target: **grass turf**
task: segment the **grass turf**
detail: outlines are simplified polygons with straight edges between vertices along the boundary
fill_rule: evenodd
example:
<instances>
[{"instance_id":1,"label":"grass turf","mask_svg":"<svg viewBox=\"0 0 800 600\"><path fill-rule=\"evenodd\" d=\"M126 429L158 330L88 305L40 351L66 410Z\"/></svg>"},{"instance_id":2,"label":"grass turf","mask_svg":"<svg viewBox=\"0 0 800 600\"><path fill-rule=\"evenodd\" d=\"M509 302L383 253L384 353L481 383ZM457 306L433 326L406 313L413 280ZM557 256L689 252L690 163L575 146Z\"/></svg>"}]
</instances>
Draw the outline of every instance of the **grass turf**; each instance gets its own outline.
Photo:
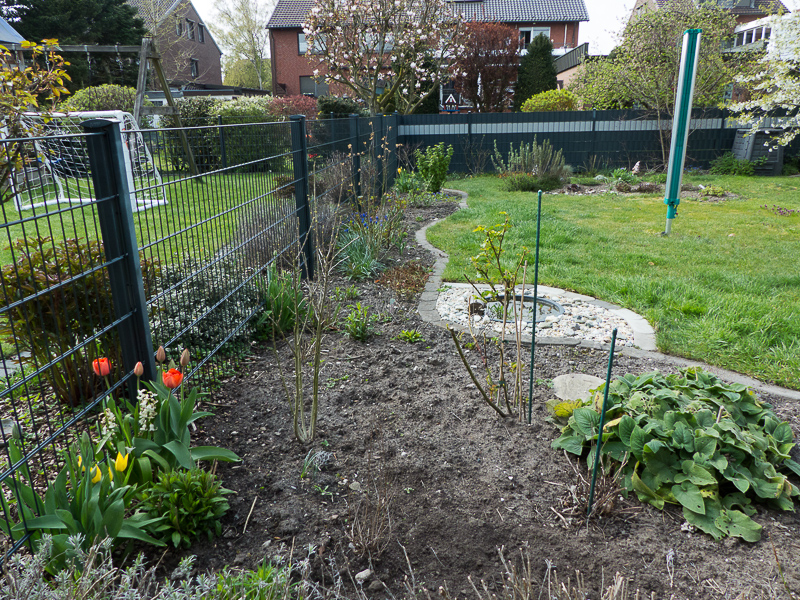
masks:
<instances>
[{"instance_id":1,"label":"grass turf","mask_svg":"<svg viewBox=\"0 0 800 600\"><path fill-rule=\"evenodd\" d=\"M671 236L662 238L666 213L662 195L630 195L600 194L584 196L548 195L543 196L539 277L542 284L564 288L619 304L644 316L654 326L660 351L702 361L800 390L800 213L782 217L769 209L775 205L791 209L800 209L800 179L688 176L684 182L722 187L740 197L713 202L682 199ZM501 192L498 178L488 176L449 182L448 186L468 192L469 209L457 212L428 231L428 240L451 255L443 278L448 281L463 281L463 273L473 273L469 258L478 252L482 237L473 231L477 225L493 226L502 222L501 210L507 212L513 225L505 240L509 261L526 245L533 254L536 234L536 194Z\"/></svg>"}]
</instances>

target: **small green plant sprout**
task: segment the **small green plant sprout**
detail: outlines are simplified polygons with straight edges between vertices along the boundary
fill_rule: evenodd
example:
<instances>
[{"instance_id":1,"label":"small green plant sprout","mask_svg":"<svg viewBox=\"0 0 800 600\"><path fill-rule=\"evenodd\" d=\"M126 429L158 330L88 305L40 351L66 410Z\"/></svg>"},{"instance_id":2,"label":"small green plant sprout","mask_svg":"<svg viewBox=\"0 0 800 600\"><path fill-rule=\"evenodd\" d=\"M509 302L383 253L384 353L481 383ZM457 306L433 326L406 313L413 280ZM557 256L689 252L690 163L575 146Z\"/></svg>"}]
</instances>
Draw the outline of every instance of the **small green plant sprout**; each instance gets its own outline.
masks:
<instances>
[{"instance_id":1,"label":"small green plant sprout","mask_svg":"<svg viewBox=\"0 0 800 600\"><path fill-rule=\"evenodd\" d=\"M324 497L333 497L334 495L333 491L330 490L328 485L323 487L317 484L316 483L313 487L314 490Z\"/></svg>"},{"instance_id":2,"label":"small green plant sprout","mask_svg":"<svg viewBox=\"0 0 800 600\"><path fill-rule=\"evenodd\" d=\"M338 301L342 302L355 300L359 295L358 289L355 285L351 285L347 287L335 287L333 294L334 298Z\"/></svg>"},{"instance_id":3,"label":"small green plant sprout","mask_svg":"<svg viewBox=\"0 0 800 600\"><path fill-rule=\"evenodd\" d=\"M327 378L325 384L328 389L334 388L338 382L344 382L349 380L349 374L346 374L337 378L331 377ZM328 444L325 440L323 445Z\"/></svg>"},{"instance_id":4,"label":"small green plant sprout","mask_svg":"<svg viewBox=\"0 0 800 600\"><path fill-rule=\"evenodd\" d=\"M378 315L371 315L369 311L369 307L365 305L363 307L360 302L350 306L350 312L345 319L343 329L353 340L363 342L367 340L375 331L373 324L378 318Z\"/></svg>"},{"instance_id":5,"label":"small green plant sprout","mask_svg":"<svg viewBox=\"0 0 800 600\"><path fill-rule=\"evenodd\" d=\"M409 494L413 493L414 492L414 488L410 487L407 487L403 489L404 493Z\"/></svg>"},{"instance_id":6,"label":"small green plant sprout","mask_svg":"<svg viewBox=\"0 0 800 600\"><path fill-rule=\"evenodd\" d=\"M397 338L401 341L408 343L415 343L420 341L424 341L420 332L415 329L410 330L403 330L398 334Z\"/></svg>"},{"instance_id":7,"label":"small green plant sprout","mask_svg":"<svg viewBox=\"0 0 800 600\"><path fill-rule=\"evenodd\" d=\"M627 494L633 491L640 500L662 510L666 504L680 505L686 522L718 540L726 536L739 537L748 542L760 540L762 527L750 518L757 513L753 502L767 503L774 508L792 511L800 490L787 477L786 470L800 476L800 465L789 457L795 444L791 425L780 421L769 405L760 401L752 391L740 384L727 384L699 368L692 367L675 374L648 373L638 376L629 374L610 383L601 455L621 464L621 486ZM603 394L596 394L590 405L574 408L560 436L552 443L552 447L580 456L597 442Z\"/></svg>"},{"instance_id":8,"label":"small green plant sprout","mask_svg":"<svg viewBox=\"0 0 800 600\"><path fill-rule=\"evenodd\" d=\"M524 400L522 383L523 361L521 341L523 322L517 315L522 315L525 295L524 284L527 266L528 251L526 247L515 257L509 269L504 253L503 244L508 231L512 226L506 212L500 212L505 220L493 228L479 226L473 231L484 235L481 251L470 260L478 276L472 278L464 276L482 302L498 302L503 331L507 331L507 327L512 321L515 340L516 361L507 359L505 346L500 337L490 341L484 333L476 333L471 318L469 322L469 333L471 340L463 343L463 336L449 329L459 355L473 382L486 403L502 417L508 417L517 412L521 419ZM462 349L470 344L479 353L484 372L483 383L472 368L473 361L468 361ZM521 294L516 294L516 286L522 274L523 289ZM518 297L522 299L518 304Z\"/></svg>"}]
</instances>

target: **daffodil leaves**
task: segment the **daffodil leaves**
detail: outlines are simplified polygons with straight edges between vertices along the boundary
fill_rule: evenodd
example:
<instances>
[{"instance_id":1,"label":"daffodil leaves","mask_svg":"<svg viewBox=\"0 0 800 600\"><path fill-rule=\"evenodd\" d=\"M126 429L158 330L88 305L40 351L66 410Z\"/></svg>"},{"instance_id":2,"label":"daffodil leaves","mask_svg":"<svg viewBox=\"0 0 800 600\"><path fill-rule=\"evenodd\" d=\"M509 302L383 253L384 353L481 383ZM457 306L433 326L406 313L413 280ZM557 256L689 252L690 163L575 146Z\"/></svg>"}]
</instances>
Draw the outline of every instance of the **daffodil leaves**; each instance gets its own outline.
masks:
<instances>
[{"instance_id":1,"label":"daffodil leaves","mask_svg":"<svg viewBox=\"0 0 800 600\"><path fill-rule=\"evenodd\" d=\"M630 374L611 382L601 452L623 464L623 480L640 500L661 509L668 503L681 505L687 521L717 539L731 535L751 542L760 539L761 527L749 518L756 513L752 501L766 502L775 509L792 510L800 491L781 471L785 467L791 476L800 476L800 464L788 458L795 442L789 423L781 422L768 405L760 402L754 394L742 385L722 383L715 375L690 367L675 375L649 373L637 377ZM600 416L598 407L584 406L574 410L561 434L551 445L579 456L597 442Z\"/></svg>"}]
</instances>

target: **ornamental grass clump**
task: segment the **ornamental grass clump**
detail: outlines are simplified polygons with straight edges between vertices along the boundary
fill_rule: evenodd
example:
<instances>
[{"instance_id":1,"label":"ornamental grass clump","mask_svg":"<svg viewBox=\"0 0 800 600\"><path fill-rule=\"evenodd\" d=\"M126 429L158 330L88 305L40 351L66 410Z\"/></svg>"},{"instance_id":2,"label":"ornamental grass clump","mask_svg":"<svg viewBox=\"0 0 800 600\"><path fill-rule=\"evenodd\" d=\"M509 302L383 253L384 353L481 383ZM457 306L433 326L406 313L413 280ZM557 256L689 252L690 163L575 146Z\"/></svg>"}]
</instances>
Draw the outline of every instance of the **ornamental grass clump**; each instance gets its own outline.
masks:
<instances>
[{"instance_id":1,"label":"ornamental grass clump","mask_svg":"<svg viewBox=\"0 0 800 600\"><path fill-rule=\"evenodd\" d=\"M718 540L726 536L740 537L749 542L759 541L762 528L750 518L756 513L755 502L783 510L792 510L800 491L787 477L787 470L800 477L800 465L788 456L795 443L791 427L776 416L769 404L761 402L753 392L740 384L727 384L699 368L692 367L675 374L650 373L639 376L629 374L610 383L601 454L624 464L622 484L627 493L634 491L640 500L661 509L667 504L680 505L687 522ZM555 414L568 422L552 446L580 456L597 443L602 395L597 393L589 404ZM594 452L589 452L589 462L593 460Z\"/></svg>"}]
</instances>

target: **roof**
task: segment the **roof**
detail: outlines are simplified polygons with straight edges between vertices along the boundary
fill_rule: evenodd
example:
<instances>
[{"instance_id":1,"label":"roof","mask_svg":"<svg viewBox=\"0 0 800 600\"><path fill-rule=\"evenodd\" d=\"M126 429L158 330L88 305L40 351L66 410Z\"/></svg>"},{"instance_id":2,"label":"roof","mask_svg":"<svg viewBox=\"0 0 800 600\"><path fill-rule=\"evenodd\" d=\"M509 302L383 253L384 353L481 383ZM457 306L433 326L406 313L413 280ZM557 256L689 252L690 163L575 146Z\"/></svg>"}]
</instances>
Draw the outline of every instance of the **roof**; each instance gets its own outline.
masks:
<instances>
[{"instance_id":1,"label":"roof","mask_svg":"<svg viewBox=\"0 0 800 600\"><path fill-rule=\"evenodd\" d=\"M6 20L0 17L0 43L22 43L26 39L18 33Z\"/></svg>"},{"instance_id":2,"label":"roof","mask_svg":"<svg viewBox=\"0 0 800 600\"><path fill-rule=\"evenodd\" d=\"M589 17L584 0L480 0L476 1L456 1L451 4L460 9L468 20L473 21L481 20L508 23L565 22L588 21ZM267 25L268 29L301 28L306 16L314 4L314 0L279 0Z\"/></svg>"},{"instance_id":3,"label":"roof","mask_svg":"<svg viewBox=\"0 0 800 600\"><path fill-rule=\"evenodd\" d=\"M774 13L778 5L783 12L791 12L783 3L778 0L753 0L753 7L747 6L740 6L726 7L730 12L736 15L758 15L762 16ZM671 0L655 0L660 9Z\"/></svg>"}]
</instances>

